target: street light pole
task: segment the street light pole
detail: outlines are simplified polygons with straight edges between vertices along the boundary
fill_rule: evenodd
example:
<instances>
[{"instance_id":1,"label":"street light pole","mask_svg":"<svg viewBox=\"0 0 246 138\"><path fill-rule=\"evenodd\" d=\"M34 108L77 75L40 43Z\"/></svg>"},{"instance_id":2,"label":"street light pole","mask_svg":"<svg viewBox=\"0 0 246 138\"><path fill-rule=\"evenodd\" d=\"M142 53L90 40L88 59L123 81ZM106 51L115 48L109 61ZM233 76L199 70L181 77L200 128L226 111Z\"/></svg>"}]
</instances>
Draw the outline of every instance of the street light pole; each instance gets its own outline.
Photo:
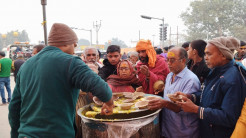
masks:
<instances>
[{"instance_id":1,"label":"street light pole","mask_svg":"<svg viewBox=\"0 0 246 138\"><path fill-rule=\"evenodd\" d=\"M100 19L100 24L97 24L97 20L95 26L93 21L93 26L96 30L96 43L98 46L98 33L101 26L101 21Z\"/></svg>"},{"instance_id":2,"label":"street light pole","mask_svg":"<svg viewBox=\"0 0 246 138\"><path fill-rule=\"evenodd\" d=\"M47 5L47 0L41 0L41 4L43 8L43 23L42 23L44 30L44 37L45 45L47 46L48 45L47 42L47 27L46 23L47 25L46 18L46 10L45 6Z\"/></svg>"},{"instance_id":3,"label":"street light pole","mask_svg":"<svg viewBox=\"0 0 246 138\"><path fill-rule=\"evenodd\" d=\"M92 46L92 30L90 29L91 30L81 28L71 27L69 28L73 29L87 31L91 32L90 33L90 46Z\"/></svg>"},{"instance_id":4,"label":"street light pole","mask_svg":"<svg viewBox=\"0 0 246 138\"><path fill-rule=\"evenodd\" d=\"M152 41L153 45L154 46L155 35L151 35L153 36L153 43Z\"/></svg>"},{"instance_id":5,"label":"street light pole","mask_svg":"<svg viewBox=\"0 0 246 138\"><path fill-rule=\"evenodd\" d=\"M152 20L150 19L155 19L163 21L162 22L162 34L164 34L164 26L165 28L164 23L164 17L162 18L157 18L143 15L141 15L142 18ZM162 46L161 44L163 50L164 46L164 38L162 38Z\"/></svg>"}]
</instances>

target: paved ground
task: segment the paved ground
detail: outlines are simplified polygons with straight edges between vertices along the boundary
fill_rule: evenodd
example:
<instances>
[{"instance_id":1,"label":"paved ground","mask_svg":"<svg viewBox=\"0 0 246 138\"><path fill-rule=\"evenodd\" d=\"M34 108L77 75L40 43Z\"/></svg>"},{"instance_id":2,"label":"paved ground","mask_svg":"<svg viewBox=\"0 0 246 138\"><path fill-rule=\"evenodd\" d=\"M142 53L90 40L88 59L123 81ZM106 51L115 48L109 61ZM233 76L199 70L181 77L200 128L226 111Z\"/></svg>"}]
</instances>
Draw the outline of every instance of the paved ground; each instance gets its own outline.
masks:
<instances>
[{"instance_id":1,"label":"paved ground","mask_svg":"<svg viewBox=\"0 0 246 138\"><path fill-rule=\"evenodd\" d=\"M10 138L10 128L8 120L8 105L4 105L6 106L0 106L0 138ZM14 85L15 87L14 77L12 76L10 77L11 81L11 90L13 93ZM8 96L6 90L5 91L5 98L9 97ZM0 99L0 104L2 103Z\"/></svg>"}]
</instances>

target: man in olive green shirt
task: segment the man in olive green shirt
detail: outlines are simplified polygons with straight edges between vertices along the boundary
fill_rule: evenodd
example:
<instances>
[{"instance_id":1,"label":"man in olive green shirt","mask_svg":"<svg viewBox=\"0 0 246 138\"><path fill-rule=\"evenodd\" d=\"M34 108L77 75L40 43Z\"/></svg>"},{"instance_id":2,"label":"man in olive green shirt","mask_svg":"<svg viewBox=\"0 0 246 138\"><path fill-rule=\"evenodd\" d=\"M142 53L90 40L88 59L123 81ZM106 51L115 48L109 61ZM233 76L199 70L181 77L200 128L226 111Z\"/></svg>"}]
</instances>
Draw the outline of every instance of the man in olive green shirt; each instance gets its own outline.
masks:
<instances>
[{"instance_id":1,"label":"man in olive green shirt","mask_svg":"<svg viewBox=\"0 0 246 138\"><path fill-rule=\"evenodd\" d=\"M5 53L1 51L0 54L0 91L2 100L2 104L0 105L6 105L7 103L6 99L5 98L5 93L4 86L6 87L8 94L8 104L11 100L11 95L10 78L10 74L11 70L12 60L8 58L5 58Z\"/></svg>"}]
</instances>

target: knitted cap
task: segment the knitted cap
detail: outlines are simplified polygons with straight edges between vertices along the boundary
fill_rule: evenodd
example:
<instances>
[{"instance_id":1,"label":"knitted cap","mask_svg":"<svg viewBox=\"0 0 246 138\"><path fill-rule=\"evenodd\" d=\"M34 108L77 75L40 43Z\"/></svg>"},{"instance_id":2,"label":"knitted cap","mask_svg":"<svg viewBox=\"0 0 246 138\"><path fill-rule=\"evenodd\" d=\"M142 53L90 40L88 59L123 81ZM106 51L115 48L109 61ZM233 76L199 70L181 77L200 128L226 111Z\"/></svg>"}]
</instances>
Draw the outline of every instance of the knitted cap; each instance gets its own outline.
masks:
<instances>
[{"instance_id":1,"label":"knitted cap","mask_svg":"<svg viewBox=\"0 0 246 138\"><path fill-rule=\"evenodd\" d=\"M75 43L79 42L78 41L77 35L75 33L71 28L64 24L60 23L54 23L50 31L48 39L48 45L53 46L60 46L67 45Z\"/></svg>"},{"instance_id":2,"label":"knitted cap","mask_svg":"<svg viewBox=\"0 0 246 138\"><path fill-rule=\"evenodd\" d=\"M240 42L239 40L233 37L218 37L213 39L207 42L211 44L212 44L217 47L220 51L226 58L231 60L232 58L233 60L233 51L239 48Z\"/></svg>"}]
</instances>

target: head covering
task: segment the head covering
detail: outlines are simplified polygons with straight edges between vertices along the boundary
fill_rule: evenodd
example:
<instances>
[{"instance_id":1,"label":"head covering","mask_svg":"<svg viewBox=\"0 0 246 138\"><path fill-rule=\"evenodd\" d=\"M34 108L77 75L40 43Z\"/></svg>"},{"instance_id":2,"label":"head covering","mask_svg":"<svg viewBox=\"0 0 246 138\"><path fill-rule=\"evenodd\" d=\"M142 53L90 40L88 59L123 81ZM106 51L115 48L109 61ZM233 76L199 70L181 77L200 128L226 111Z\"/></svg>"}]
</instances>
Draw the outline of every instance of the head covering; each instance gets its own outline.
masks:
<instances>
[{"instance_id":1,"label":"head covering","mask_svg":"<svg viewBox=\"0 0 246 138\"><path fill-rule=\"evenodd\" d=\"M0 52L0 56L5 57L5 52L1 51Z\"/></svg>"},{"instance_id":2,"label":"head covering","mask_svg":"<svg viewBox=\"0 0 246 138\"><path fill-rule=\"evenodd\" d=\"M227 59L232 60L233 58L233 51L239 48L240 42L239 40L233 37L219 37L215 38L207 42L217 47L219 50Z\"/></svg>"},{"instance_id":3,"label":"head covering","mask_svg":"<svg viewBox=\"0 0 246 138\"><path fill-rule=\"evenodd\" d=\"M60 23L54 23L50 31L48 39L48 45L53 46L62 46L71 44L79 42L78 41L78 40L77 36L73 30L68 26L64 24Z\"/></svg>"},{"instance_id":4,"label":"head covering","mask_svg":"<svg viewBox=\"0 0 246 138\"><path fill-rule=\"evenodd\" d=\"M240 48L246 48L246 43L244 41L240 40Z\"/></svg>"},{"instance_id":5,"label":"head covering","mask_svg":"<svg viewBox=\"0 0 246 138\"><path fill-rule=\"evenodd\" d=\"M141 40L137 43L136 47L136 51L146 50L146 52L148 56L149 59L148 64L150 67L155 67L156 57L156 52L153 47L150 40Z\"/></svg>"},{"instance_id":6,"label":"head covering","mask_svg":"<svg viewBox=\"0 0 246 138\"><path fill-rule=\"evenodd\" d=\"M134 70L131 63L127 60L124 60L120 62L119 63L117 66L117 75L113 75L115 74L109 76L107 79L107 83L110 85L117 86L125 86L134 84L138 84L139 86L140 82L139 80L134 73ZM122 78L119 76L120 72L119 74L120 68L119 70L121 63L124 63L122 62L127 62L127 63L129 66L131 74L129 77L130 78Z\"/></svg>"}]
</instances>

